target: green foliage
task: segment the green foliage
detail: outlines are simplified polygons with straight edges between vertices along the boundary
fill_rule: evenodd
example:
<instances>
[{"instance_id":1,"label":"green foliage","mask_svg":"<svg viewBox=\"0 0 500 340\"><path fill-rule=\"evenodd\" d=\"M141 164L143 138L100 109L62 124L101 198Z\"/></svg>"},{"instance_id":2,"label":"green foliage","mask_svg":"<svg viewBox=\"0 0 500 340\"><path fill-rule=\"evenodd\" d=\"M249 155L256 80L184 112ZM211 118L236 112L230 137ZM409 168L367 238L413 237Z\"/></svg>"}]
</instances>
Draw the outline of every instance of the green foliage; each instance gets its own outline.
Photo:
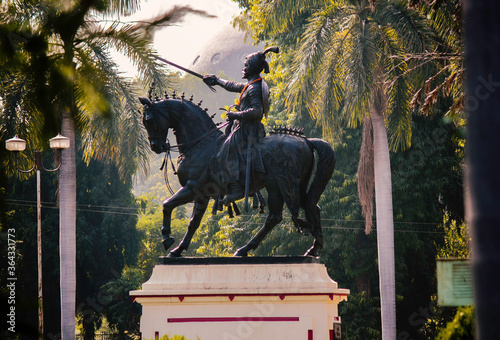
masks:
<instances>
[{"instance_id":1,"label":"green foliage","mask_svg":"<svg viewBox=\"0 0 500 340\"><path fill-rule=\"evenodd\" d=\"M141 236L140 238L138 260L136 265L143 273L143 279L147 280L150 276L159 256L163 256L167 255L161 243L161 228L163 220L163 215L161 205L157 203L153 195L139 197L143 208L137 224L137 229ZM188 219L184 217L183 219L172 218L171 226L172 228L172 235L176 240L180 240L186 231Z\"/></svg>"},{"instance_id":2,"label":"green foliage","mask_svg":"<svg viewBox=\"0 0 500 340\"><path fill-rule=\"evenodd\" d=\"M378 303L375 298L368 298L365 292L350 294L347 301L342 303L339 307L339 313L342 317L342 338L357 340L374 339L379 339L381 336L380 332L376 329L379 327L378 322L380 310L375 307ZM350 320L346 324L346 320Z\"/></svg>"},{"instance_id":3,"label":"green foliage","mask_svg":"<svg viewBox=\"0 0 500 340\"><path fill-rule=\"evenodd\" d=\"M244 230L243 228L235 227L235 223L242 221L242 218L238 217L231 219L227 216L226 212L220 213L214 216L209 216L208 212L203 219L200 227L193 239L194 243L199 245L196 249L196 254L200 256L204 256L208 257L213 256L230 256L235 252L236 247L233 241L235 237L239 237ZM210 203L208 210L209 212L212 208Z\"/></svg>"},{"instance_id":4,"label":"green foliage","mask_svg":"<svg viewBox=\"0 0 500 340\"><path fill-rule=\"evenodd\" d=\"M471 238L468 226L463 222L460 226L456 221L448 219L448 216L445 216L445 220L443 223L443 228L445 235L444 239L444 243L438 249L437 257L442 258L469 258L471 254L470 246L471 242Z\"/></svg>"},{"instance_id":5,"label":"green foliage","mask_svg":"<svg viewBox=\"0 0 500 340\"><path fill-rule=\"evenodd\" d=\"M143 281L143 277L142 272L138 269L125 268L120 278L115 281L109 282L101 287L104 307L103 313L107 320L111 329L112 329L118 334L120 339L128 339L128 335L132 334L137 336L140 332L139 327L141 308L137 302L132 302L128 292L139 289Z\"/></svg>"},{"instance_id":6,"label":"green foliage","mask_svg":"<svg viewBox=\"0 0 500 340\"><path fill-rule=\"evenodd\" d=\"M446 328L442 329L436 338L438 340L465 340L474 339L475 333L474 328L474 308L471 306L467 306L463 307L459 307L453 320L446 325Z\"/></svg>"},{"instance_id":7,"label":"green foliage","mask_svg":"<svg viewBox=\"0 0 500 340\"><path fill-rule=\"evenodd\" d=\"M139 246L139 234L136 230L137 217L135 199L131 192L131 179L121 181L115 166L92 160L88 166L81 160L78 164L77 247L77 275L78 279L77 298L78 316L86 332L92 333L94 327L100 326L102 313L106 304L101 286L112 280L117 280L125 266L135 264ZM36 218L36 192L35 175L22 181L10 176L7 189L7 200L9 211L4 222L6 227L16 229L18 257L17 270L18 280L23 283L18 286L19 306L18 315L23 332L28 336L32 330L36 332L37 315ZM47 335L59 333L60 322L59 277L59 212L55 204L57 195L57 174L43 172L41 176L42 198L43 285L44 295L45 330ZM51 154L47 153L44 158L44 164L48 165L52 163Z\"/></svg>"}]
</instances>

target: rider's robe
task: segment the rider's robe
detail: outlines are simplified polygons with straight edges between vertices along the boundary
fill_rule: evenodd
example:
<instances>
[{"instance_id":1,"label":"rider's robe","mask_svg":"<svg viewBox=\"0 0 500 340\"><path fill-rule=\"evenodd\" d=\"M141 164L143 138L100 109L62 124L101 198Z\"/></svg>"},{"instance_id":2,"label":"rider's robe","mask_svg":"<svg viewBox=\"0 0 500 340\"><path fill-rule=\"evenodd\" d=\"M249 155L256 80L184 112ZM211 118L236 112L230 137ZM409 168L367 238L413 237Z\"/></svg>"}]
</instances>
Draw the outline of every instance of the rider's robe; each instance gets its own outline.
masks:
<instances>
[{"instance_id":1,"label":"rider's robe","mask_svg":"<svg viewBox=\"0 0 500 340\"><path fill-rule=\"evenodd\" d=\"M239 104L235 107L241 115L238 119L233 122L232 127L226 139L219 150L217 156L219 167L222 170L220 178L223 184L227 184L237 182L243 187L245 176L245 168L247 157L247 153L251 148L251 165L252 171L264 172L264 168L258 145L258 141L265 136L265 130L261 121L263 117L264 113L262 90L262 78L260 78L249 83L241 83L221 80L220 85L227 90L233 92L240 92Z\"/></svg>"}]
</instances>

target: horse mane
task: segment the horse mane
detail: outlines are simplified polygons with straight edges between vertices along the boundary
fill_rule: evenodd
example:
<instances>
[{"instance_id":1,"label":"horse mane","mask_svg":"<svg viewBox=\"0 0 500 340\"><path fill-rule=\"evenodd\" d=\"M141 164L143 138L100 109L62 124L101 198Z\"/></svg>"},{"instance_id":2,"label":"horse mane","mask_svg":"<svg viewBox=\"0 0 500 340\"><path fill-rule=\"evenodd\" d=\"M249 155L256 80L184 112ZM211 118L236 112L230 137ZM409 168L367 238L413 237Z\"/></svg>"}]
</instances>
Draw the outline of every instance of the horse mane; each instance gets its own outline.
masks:
<instances>
[{"instance_id":1,"label":"horse mane","mask_svg":"<svg viewBox=\"0 0 500 340\"><path fill-rule=\"evenodd\" d=\"M171 101L178 102L191 108L195 111L199 112L203 117L207 116L206 117L210 118L212 123L213 123L218 127L221 123L214 122L214 119L217 114L217 112L210 115L208 112L208 108L202 108L201 105L204 100L200 100L196 105L193 101L193 95L191 95L189 99L185 101L185 93L183 92L180 97L176 95L175 89L171 94L171 98L165 90L164 98L160 99L159 97L155 95L154 103L165 102ZM151 96L150 99L151 101Z\"/></svg>"}]
</instances>

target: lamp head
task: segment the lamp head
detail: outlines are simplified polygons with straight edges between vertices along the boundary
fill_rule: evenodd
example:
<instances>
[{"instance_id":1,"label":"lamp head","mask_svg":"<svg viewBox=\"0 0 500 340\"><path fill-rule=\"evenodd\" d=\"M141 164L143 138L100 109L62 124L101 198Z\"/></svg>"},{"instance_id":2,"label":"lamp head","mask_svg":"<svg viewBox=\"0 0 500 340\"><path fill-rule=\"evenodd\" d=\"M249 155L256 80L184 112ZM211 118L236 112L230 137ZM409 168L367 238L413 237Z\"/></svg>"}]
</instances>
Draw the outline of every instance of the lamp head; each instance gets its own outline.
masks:
<instances>
[{"instance_id":1,"label":"lamp head","mask_svg":"<svg viewBox=\"0 0 500 340\"><path fill-rule=\"evenodd\" d=\"M16 136L10 139L6 140L6 149L10 151L18 152L23 151L26 149L26 141L22 139L17 137L17 134Z\"/></svg>"},{"instance_id":2,"label":"lamp head","mask_svg":"<svg viewBox=\"0 0 500 340\"><path fill-rule=\"evenodd\" d=\"M70 139L59 134L57 136L52 138L49 140L50 146L50 148L55 149L64 149L69 148L70 144Z\"/></svg>"}]
</instances>

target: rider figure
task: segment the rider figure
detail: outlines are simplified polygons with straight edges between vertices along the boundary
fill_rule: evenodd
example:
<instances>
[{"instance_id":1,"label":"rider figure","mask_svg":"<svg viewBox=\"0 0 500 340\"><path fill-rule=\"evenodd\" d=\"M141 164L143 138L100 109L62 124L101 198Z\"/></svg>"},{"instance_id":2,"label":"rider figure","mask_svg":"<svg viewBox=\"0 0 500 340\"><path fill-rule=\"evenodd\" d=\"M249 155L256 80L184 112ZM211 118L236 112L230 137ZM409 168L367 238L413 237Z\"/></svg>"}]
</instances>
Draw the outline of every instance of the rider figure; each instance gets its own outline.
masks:
<instances>
[{"instance_id":1,"label":"rider figure","mask_svg":"<svg viewBox=\"0 0 500 340\"><path fill-rule=\"evenodd\" d=\"M228 119L232 122L229 134L220 149L217 155L218 162L225 171L221 171L221 181L223 186L229 187L226 201L231 202L244 197L243 189L245 185L245 176L250 176L245 171L247 160L252 160L252 166L255 171L264 172L263 166L258 147L258 140L265 136L265 131L261 120L269 112L269 91L267 85L261 76L261 72L269 73L269 67L265 58L268 51L278 53L278 47L269 47L263 52L257 52L247 56L242 71L242 78L247 79L247 83L240 83L221 79L214 75L206 75L203 79L205 83L212 86L219 85L228 91L240 93L235 112L227 112ZM257 149L253 154L253 149Z\"/></svg>"}]
</instances>

